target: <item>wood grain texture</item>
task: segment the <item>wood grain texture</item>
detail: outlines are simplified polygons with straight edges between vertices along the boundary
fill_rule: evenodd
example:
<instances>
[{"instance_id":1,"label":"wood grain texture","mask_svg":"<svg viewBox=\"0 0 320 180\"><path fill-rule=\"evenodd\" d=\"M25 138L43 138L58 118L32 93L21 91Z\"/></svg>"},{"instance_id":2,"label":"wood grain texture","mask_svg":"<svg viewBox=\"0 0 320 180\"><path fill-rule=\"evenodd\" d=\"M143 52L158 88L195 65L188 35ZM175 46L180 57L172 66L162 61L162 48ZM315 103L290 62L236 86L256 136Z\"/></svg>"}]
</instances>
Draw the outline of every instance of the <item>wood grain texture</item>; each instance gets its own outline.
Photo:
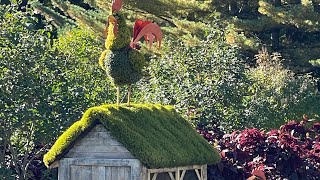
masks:
<instances>
[{"instance_id":1,"label":"wood grain texture","mask_svg":"<svg viewBox=\"0 0 320 180\"><path fill-rule=\"evenodd\" d=\"M63 159L59 161L58 175L58 179L61 180L69 180L70 178L70 165L68 159Z\"/></svg>"},{"instance_id":2,"label":"wood grain texture","mask_svg":"<svg viewBox=\"0 0 320 180\"><path fill-rule=\"evenodd\" d=\"M92 175L92 180L106 180L106 167L102 166L92 166L92 172L91 177Z\"/></svg>"},{"instance_id":3,"label":"wood grain texture","mask_svg":"<svg viewBox=\"0 0 320 180\"><path fill-rule=\"evenodd\" d=\"M65 168L61 169L59 167L59 180L76 180L80 179L80 180L84 179L89 180L142 180L142 165L140 161L136 159L99 159L77 158L65 158L59 161L60 165L59 166Z\"/></svg>"},{"instance_id":4,"label":"wood grain texture","mask_svg":"<svg viewBox=\"0 0 320 180\"><path fill-rule=\"evenodd\" d=\"M123 159L125 158L130 159L134 159L134 156L119 142L114 138L111 135L101 124L98 124L84 137L77 142L73 147L65 156L67 158L98 158Z\"/></svg>"},{"instance_id":5,"label":"wood grain texture","mask_svg":"<svg viewBox=\"0 0 320 180\"><path fill-rule=\"evenodd\" d=\"M71 165L70 168L70 180L91 180L92 178L92 166L83 166Z\"/></svg>"},{"instance_id":6,"label":"wood grain texture","mask_svg":"<svg viewBox=\"0 0 320 180\"><path fill-rule=\"evenodd\" d=\"M201 169L202 175L203 180L207 180L207 165L202 165Z\"/></svg>"}]
</instances>

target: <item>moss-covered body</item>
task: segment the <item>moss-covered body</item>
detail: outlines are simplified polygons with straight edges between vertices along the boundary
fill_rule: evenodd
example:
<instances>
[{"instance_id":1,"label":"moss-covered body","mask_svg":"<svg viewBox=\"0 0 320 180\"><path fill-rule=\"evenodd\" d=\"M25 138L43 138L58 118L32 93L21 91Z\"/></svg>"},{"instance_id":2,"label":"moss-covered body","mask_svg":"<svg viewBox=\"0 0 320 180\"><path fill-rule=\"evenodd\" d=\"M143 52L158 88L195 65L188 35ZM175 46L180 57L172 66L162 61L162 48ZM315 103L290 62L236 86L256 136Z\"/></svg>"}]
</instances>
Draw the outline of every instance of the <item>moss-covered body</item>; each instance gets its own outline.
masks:
<instances>
[{"instance_id":1,"label":"moss-covered body","mask_svg":"<svg viewBox=\"0 0 320 180\"><path fill-rule=\"evenodd\" d=\"M145 59L142 53L137 50L130 47L131 38L131 34L124 18L120 13L116 13L111 17L116 19L116 23L109 23L108 30L108 34L105 42L105 46L106 50L102 54L99 60L99 63L102 68L105 69L108 75L112 80L115 85L120 86L125 85L129 85L135 83L141 79L143 74L142 71L145 64ZM118 27L117 33L114 32L114 26Z\"/></svg>"},{"instance_id":2,"label":"moss-covered body","mask_svg":"<svg viewBox=\"0 0 320 180\"><path fill-rule=\"evenodd\" d=\"M129 47L125 47L123 48L118 50L110 51L107 52L105 58L104 63L105 61L105 68L108 75L111 78L115 85L119 85L119 86L131 84L135 83L141 79L143 75L142 69L143 67L144 62L144 58L141 53L136 50Z\"/></svg>"},{"instance_id":3,"label":"moss-covered body","mask_svg":"<svg viewBox=\"0 0 320 180\"><path fill-rule=\"evenodd\" d=\"M130 151L135 157L141 161L143 165L149 168L156 168L173 167L193 165L212 164L218 162L220 159L218 152L197 133L186 120L181 117L173 108L169 106L138 104L134 104L130 107L119 105L107 105L91 108L85 112L81 120L76 122L60 136L50 150L44 157L44 164L48 166L63 157L74 143L78 137L82 135L98 123L101 123L111 134L114 137Z\"/></svg>"}]
</instances>

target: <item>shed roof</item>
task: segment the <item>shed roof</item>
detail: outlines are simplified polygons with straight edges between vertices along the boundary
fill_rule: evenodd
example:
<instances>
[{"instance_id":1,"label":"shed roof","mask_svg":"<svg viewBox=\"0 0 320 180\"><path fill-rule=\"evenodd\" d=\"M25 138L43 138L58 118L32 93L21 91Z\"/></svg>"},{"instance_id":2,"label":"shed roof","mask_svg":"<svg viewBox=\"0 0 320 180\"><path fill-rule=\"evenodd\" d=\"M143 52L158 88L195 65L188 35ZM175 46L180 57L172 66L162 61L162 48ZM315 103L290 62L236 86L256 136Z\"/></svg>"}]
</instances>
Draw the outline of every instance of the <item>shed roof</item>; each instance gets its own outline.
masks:
<instances>
[{"instance_id":1,"label":"shed roof","mask_svg":"<svg viewBox=\"0 0 320 180\"><path fill-rule=\"evenodd\" d=\"M99 122L121 143L138 159L148 168L158 168L208 164L217 163L220 159L219 153L202 137L194 130L190 124L175 111L173 107L168 106L145 104L134 104L129 107L125 105L104 105L88 109L80 120L76 122L65 131L56 141L47 154L45 154L43 160L46 166L47 166L60 159L70 150L77 140L85 134Z\"/></svg>"}]
</instances>

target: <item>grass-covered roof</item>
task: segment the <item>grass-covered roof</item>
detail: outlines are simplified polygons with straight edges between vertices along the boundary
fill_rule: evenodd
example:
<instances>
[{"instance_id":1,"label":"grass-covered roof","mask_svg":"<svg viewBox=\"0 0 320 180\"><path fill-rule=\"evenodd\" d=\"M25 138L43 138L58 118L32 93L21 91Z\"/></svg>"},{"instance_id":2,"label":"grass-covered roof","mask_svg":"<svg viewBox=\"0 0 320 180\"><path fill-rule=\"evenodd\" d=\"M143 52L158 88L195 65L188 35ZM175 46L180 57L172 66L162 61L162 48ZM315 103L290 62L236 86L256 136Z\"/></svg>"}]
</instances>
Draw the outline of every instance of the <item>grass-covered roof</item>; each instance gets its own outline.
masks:
<instances>
[{"instance_id":1,"label":"grass-covered roof","mask_svg":"<svg viewBox=\"0 0 320 180\"><path fill-rule=\"evenodd\" d=\"M97 123L100 123L139 160L148 168L158 168L207 164L217 163L220 159L218 152L192 128L190 124L184 119L170 106L139 104L134 104L128 108L126 105L105 105L88 109L84 114L81 120L76 122L60 136L50 150L44 157L44 163L48 166L55 161L60 159L72 147L79 136L83 136L91 128Z\"/></svg>"}]
</instances>

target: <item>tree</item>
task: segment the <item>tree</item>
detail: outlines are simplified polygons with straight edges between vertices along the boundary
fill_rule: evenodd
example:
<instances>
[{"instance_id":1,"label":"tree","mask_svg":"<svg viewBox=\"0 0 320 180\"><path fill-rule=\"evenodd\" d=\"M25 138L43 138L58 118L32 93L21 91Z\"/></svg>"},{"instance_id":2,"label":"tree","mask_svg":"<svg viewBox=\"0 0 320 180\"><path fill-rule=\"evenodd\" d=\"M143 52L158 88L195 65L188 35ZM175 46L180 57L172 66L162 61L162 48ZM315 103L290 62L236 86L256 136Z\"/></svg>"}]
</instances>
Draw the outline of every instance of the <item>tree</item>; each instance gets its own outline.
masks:
<instances>
[{"instance_id":1,"label":"tree","mask_svg":"<svg viewBox=\"0 0 320 180\"><path fill-rule=\"evenodd\" d=\"M225 43L222 31L216 28L208 29L209 36L198 45L194 46L190 46L180 41L175 41L165 40L166 43L162 57L158 59L153 59L150 63L149 77L140 83L137 88L140 93L137 98L150 102L154 102L174 105L176 109L196 126L219 126L227 130L246 126L245 122L241 116L243 109L241 99L244 95L245 91L245 67L243 62L238 53L238 49Z\"/></svg>"},{"instance_id":2,"label":"tree","mask_svg":"<svg viewBox=\"0 0 320 180\"><path fill-rule=\"evenodd\" d=\"M289 120L301 118L305 114L312 118L317 118L320 114L319 108L320 104L320 95L316 88L317 79L316 79L309 75L296 75L291 71L285 68L282 63L284 61L279 53L269 54L266 48L263 48L256 56L257 66L249 68L246 75L250 81L248 88L248 94L242 99L245 106L247 119L251 119L252 126L263 128L274 128L279 127L283 124L283 120Z\"/></svg>"},{"instance_id":3,"label":"tree","mask_svg":"<svg viewBox=\"0 0 320 180\"><path fill-rule=\"evenodd\" d=\"M136 19L140 19L141 17L157 23L162 27L166 27L167 34L178 38L184 37L187 38L194 36L203 36L204 33L202 29L206 25L202 23L202 16L209 16L210 12L212 12L211 6L209 5L211 1L201 1L193 0L185 1L175 0L171 1L161 0L153 0L155 1L143 0L138 1L132 0L124 0L122 12L129 23L128 27L133 27L132 25ZM60 27L67 23L66 18L78 24L84 25L96 33L100 38L103 43L104 38L103 34L108 15L109 16L111 0L106 1L100 0L85 0L81 1L73 0L66 1L58 0L50 0L51 5L40 3L32 3L32 6L41 14L52 21L52 23Z\"/></svg>"},{"instance_id":4,"label":"tree","mask_svg":"<svg viewBox=\"0 0 320 180\"><path fill-rule=\"evenodd\" d=\"M74 121L80 118L83 111L89 107L113 101L115 96L109 90L110 84L99 68L97 61L99 57L101 49L99 46L100 42L88 31L79 29L69 30L65 30L65 34L53 42L50 40L50 26L45 26L45 29L39 30L35 30L36 19L28 9L24 10L27 12L17 11L17 6L0 6L5 11L1 11L0 44L0 119L1 145L0 156L1 176L8 176L20 179L27 179L32 175L31 168L36 161L41 161L41 156L48 146L64 129ZM42 173L40 167L36 167L37 173Z\"/></svg>"},{"instance_id":5,"label":"tree","mask_svg":"<svg viewBox=\"0 0 320 180\"><path fill-rule=\"evenodd\" d=\"M318 75L319 68L314 66L308 61L320 58L320 48L317 40L320 36L319 27L320 10L318 1L305 0L301 1L297 0L241 0L213 1L215 0L201 1L196 0L188 1L167 1L161 0L151 1L143 0L138 2L134 0L124 0L124 14L131 23L136 19L143 16L158 23L161 27L165 27L166 34L176 38L184 39L193 43L204 37L205 32L204 29L207 22L218 21L221 25L221 29L228 25L227 31L232 32L226 35L230 42L240 45L247 55L252 59L262 45L269 46L272 51L280 52L286 60L284 64L296 73L304 73L313 72L314 77ZM111 1L91 0L85 0L81 1L73 0L66 1L56 0L51 0L50 3L34 3L34 7L43 15L52 21L52 23L60 27L67 23L74 22L85 25L99 35L103 43L103 32L109 10L109 5Z\"/></svg>"},{"instance_id":6,"label":"tree","mask_svg":"<svg viewBox=\"0 0 320 180\"><path fill-rule=\"evenodd\" d=\"M249 1L241 1L230 0L215 5L219 11L223 13L226 12L224 18L234 25L233 28L237 33L231 35L236 37L243 34L248 38L257 38L261 42L259 46L263 45L274 51L280 52L286 60L284 64L296 73L301 73L316 72L317 68L312 66L308 61L320 58L319 43L317 40L320 34L320 26L319 22L320 16L319 6L317 1L305 0L300 1L294 0L287 0L283 1L277 0L263 0L259 1L255 0ZM258 49L255 43L251 47L252 54L255 54ZM243 41L239 41L235 43L242 44ZM226 8L229 5L235 8Z\"/></svg>"}]
</instances>

